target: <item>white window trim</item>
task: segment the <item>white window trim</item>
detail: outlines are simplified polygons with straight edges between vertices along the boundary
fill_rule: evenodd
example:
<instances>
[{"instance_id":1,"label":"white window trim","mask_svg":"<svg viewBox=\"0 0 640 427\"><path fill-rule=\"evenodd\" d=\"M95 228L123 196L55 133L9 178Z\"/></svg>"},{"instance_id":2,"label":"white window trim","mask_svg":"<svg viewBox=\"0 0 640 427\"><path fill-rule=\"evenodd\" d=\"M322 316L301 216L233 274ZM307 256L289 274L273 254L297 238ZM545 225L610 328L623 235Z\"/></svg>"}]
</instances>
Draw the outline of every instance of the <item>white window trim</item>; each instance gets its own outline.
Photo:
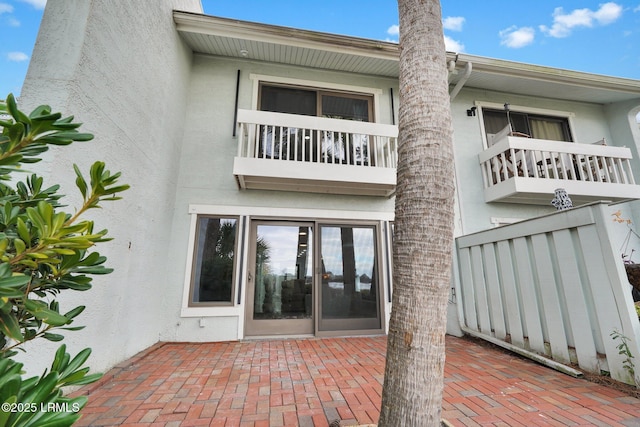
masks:
<instances>
[{"instance_id":1,"label":"white window trim","mask_svg":"<svg viewBox=\"0 0 640 427\"><path fill-rule=\"evenodd\" d=\"M531 107L515 104L510 104L510 110L516 112L542 115L562 118L566 118L568 122L570 132L573 137L576 135L573 120L575 117L575 113L567 111ZM494 109L500 110L504 109L504 104L494 103L496 102L475 101L474 104L477 108L478 113L477 115L480 125L481 135L484 147L484 149L488 149L488 142L486 137L486 133L484 125L483 108Z\"/></svg>"},{"instance_id":2,"label":"white window trim","mask_svg":"<svg viewBox=\"0 0 640 427\"><path fill-rule=\"evenodd\" d=\"M231 216L239 218L238 227L240 231L238 242L243 250L239 255L245 262L236 262L234 276L237 285L237 277L246 277L246 263L249 247L249 233L244 233L244 240L241 230L246 228L248 220L252 217L264 217L286 219L341 220L388 221L393 221L394 212L372 212L317 209L276 208L265 207L222 205L203 205L193 204L188 207L188 212L191 216L188 241L187 254L183 284L183 295L180 317L238 317L239 329L242 330L244 319L244 300L238 305L238 297L239 287L234 285L233 306L205 306L199 307L189 306L191 281L194 258L197 224L199 215L209 215L222 217ZM243 287L242 292L246 292Z\"/></svg>"},{"instance_id":3,"label":"white window trim","mask_svg":"<svg viewBox=\"0 0 640 427\"><path fill-rule=\"evenodd\" d=\"M259 85L261 82L282 84L296 86L305 86L313 89L330 90L350 92L373 96L373 102L374 122L379 124L379 109L380 97L383 93L383 89L326 82L275 76L258 74L251 73L249 77L253 82L252 95L252 105L254 109L258 109Z\"/></svg>"}]
</instances>

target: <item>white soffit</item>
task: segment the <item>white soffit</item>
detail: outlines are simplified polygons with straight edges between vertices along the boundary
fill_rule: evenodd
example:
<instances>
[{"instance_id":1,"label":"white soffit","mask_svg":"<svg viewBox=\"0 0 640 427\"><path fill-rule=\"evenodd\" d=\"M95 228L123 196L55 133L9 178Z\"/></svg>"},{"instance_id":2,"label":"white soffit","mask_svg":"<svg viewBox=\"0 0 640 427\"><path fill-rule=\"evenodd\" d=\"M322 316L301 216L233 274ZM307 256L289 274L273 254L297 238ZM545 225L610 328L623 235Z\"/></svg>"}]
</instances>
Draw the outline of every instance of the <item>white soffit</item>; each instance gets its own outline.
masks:
<instances>
[{"instance_id":1,"label":"white soffit","mask_svg":"<svg viewBox=\"0 0 640 427\"><path fill-rule=\"evenodd\" d=\"M278 63L312 68L398 78L398 45L393 43L229 19L188 12L174 11L176 27L182 38L194 52L213 55ZM446 59L456 61L456 71L451 75L450 84L455 85L462 76L464 68L468 62L472 63L472 72L464 87L514 94L605 104L636 99L640 102L640 80L627 79L579 72L449 52Z\"/></svg>"}]
</instances>

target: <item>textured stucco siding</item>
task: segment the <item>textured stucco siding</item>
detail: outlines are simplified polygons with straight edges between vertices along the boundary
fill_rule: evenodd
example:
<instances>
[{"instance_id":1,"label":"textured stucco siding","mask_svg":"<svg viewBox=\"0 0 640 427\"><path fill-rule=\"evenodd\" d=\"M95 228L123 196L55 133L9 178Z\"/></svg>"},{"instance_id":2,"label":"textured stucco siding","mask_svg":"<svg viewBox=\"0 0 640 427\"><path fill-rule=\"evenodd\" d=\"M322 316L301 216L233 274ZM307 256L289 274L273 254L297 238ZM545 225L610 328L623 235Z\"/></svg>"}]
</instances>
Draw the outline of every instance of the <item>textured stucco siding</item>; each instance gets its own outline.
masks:
<instances>
[{"instance_id":1,"label":"textured stucco siding","mask_svg":"<svg viewBox=\"0 0 640 427\"><path fill-rule=\"evenodd\" d=\"M104 209L89 211L87 217L95 220L97 229L107 228L114 241L102 245L98 250L109 258L108 265L116 270L108 276L95 278L92 291L62 296L62 311L82 303L88 308L75 323L86 325L83 331L66 333L66 343L73 352L88 346L94 349L89 365L98 370L105 369L155 343L167 325L176 321L164 315L166 272L173 266L166 257L171 244L171 223L178 171L192 55L175 30L172 9L202 12L199 0L156 0L117 2L103 0L48 1L21 98L22 105L32 107L46 102L65 114L73 114L84 124L82 129L95 134L94 141L50 151L45 162L33 168L46 177L49 183L60 182L70 207L79 204L72 166L75 162L86 172L95 159L105 161L109 170L122 172L122 182L133 186L124 195L124 200L104 205ZM46 345L40 339L37 353L28 354L27 366L37 372L50 362L47 352L57 345Z\"/></svg>"}]
</instances>

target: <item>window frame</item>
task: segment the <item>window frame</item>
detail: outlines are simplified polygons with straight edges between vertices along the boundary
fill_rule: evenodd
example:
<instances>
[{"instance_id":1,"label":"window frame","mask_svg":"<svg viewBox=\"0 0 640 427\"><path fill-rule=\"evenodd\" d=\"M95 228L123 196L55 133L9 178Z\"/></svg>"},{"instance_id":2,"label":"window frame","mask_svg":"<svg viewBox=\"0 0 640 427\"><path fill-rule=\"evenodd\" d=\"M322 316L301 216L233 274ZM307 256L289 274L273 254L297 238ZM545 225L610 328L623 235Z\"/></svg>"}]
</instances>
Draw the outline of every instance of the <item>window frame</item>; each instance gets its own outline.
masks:
<instances>
[{"instance_id":1,"label":"window frame","mask_svg":"<svg viewBox=\"0 0 640 427\"><path fill-rule=\"evenodd\" d=\"M574 130L575 128L573 121L575 117L575 113L567 111L531 107L515 104L510 104L510 111L517 113L521 113L535 118L539 117L562 120L567 122L569 135L571 142L575 142L574 135L576 134ZM484 110L504 110L504 104L489 102L475 101L474 104L477 108L478 113L478 117L484 149L487 149L489 145L484 122Z\"/></svg>"},{"instance_id":2,"label":"window frame","mask_svg":"<svg viewBox=\"0 0 640 427\"><path fill-rule=\"evenodd\" d=\"M330 96L354 99L367 101L368 107L367 115L369 124L374 121L374 94L360 93L342 90L335 90L323 88L295 85L279 83L274 83L267 81L260 81L259 83L257 108L261 110L263 98L263 91L265 87L289 89L296 89L315 93L316 112L315 117L324 117L323 106L323 96ZM298 114L296 113L288 113L291 114Z\"/></svg>"},{"instance_id":3,"label":"window frame","mask_svg":"<svg viewBox=\"0 0 640 427\"><path fill-rule=\"evenodd\" d=\"M249 77L253 82L252 97L251 105L255 110L260 110L260 88L262 84L274 86L293 87L304 89L328 92L332 93L347 94L354 96L364 96L372 98L370 110L369 122L376 123L380 123L380 99L384 91L379 88L343 84L285 77L268 75L256 74L251 73Z\"/></svg>"},{"instance_id":4,"label":"window frame","mask_svg":"<svg viewBox=\"0 0 640 427\"><path fill-rule=\"evenodd\" d=\"M321 209L317 208L294 208L224 205L190 204L188 208L189 220L188 240L186 247L185 268L183 272L182 303L180 313L181 318L199 318L219 317L238 318L238 337L243 336L246 295L245 281L247 276L249 247L250 243L250 232L251 221L263 219L268 220L291 220L333 222L353 221L357 223L364 221L386 223L393 221L394 213L385 211L369 212L364 216L362 211ZM196 235L197 222L198 216L239 217L239 223L238 250L235 269L236 279L233 305L202 305L190 306L189 304ZM391 296L386 294L393 288L391 282L384 293L385 301L380 301L386 306L387 322ZM380 274L391 279L390 264L390 258L381 266ZM390 247L386 255L390 257Z\"/></svg>"},{"instance_id":5,"label":"window frame","mask_svg":"<svg viewBox=\"0 0 640 427\"><path fill-rule=\"evenodd\" d=\"M240 217L235 215L223 215L197 214L195 220L195 226L191 248L191 266L189 273L188 299L187 304L188 307L230 307L236 305L235 296L237 292L238 273L237 269L239 264L238 258L240 245L241 229L242 223ZM234 250L232 270L230 297L228 301L195 301L194 298L196 287L196 278L198 274L197 269L198 265L199 245L201 221L203 218L226 220L232 219L236 221L235 227Z\"/></svg>"}]
</instances>

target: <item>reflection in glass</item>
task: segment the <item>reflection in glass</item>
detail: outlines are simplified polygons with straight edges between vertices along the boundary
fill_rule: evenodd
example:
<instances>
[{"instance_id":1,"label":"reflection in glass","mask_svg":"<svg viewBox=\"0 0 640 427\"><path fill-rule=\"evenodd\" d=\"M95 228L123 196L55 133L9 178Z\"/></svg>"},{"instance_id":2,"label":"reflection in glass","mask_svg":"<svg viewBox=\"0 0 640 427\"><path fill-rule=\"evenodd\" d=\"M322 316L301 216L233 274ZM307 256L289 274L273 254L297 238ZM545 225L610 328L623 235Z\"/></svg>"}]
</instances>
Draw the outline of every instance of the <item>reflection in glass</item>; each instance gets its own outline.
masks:
<instances>
[{"instance_id":1,"label":"reflection in glass","mask_svg":"<svg viewBox=\"0 0 640 427\"><path fill-rule=\"evenodd\" d=\"M236 244L236 219L201 217L198 221L197 247L192 302L231 302L232 295L234 256Z\"/></svg>"},{"instance_id":2,"label":"reflection in glass","mask_svg":"<svg viewBox=\"0 0 640 427\"><path fill-rule=\"evenodd\" d=\"M257 225L254 308L253 319L295 319L312 318L312 228L307 226Z\"/></svg>"},{"instance_id":3,"label":"reflection in glass","mask_svg":"<svg viewBox=\"0 0 640 427\"><path fill-rule=\"evenodd\" d=\"M326 319L357 318L376 318L378 313L377 300L377 287L374 228L370 227L336 226L321 226L322 286L322 318Z\"/></svg>"}]
</instances>

